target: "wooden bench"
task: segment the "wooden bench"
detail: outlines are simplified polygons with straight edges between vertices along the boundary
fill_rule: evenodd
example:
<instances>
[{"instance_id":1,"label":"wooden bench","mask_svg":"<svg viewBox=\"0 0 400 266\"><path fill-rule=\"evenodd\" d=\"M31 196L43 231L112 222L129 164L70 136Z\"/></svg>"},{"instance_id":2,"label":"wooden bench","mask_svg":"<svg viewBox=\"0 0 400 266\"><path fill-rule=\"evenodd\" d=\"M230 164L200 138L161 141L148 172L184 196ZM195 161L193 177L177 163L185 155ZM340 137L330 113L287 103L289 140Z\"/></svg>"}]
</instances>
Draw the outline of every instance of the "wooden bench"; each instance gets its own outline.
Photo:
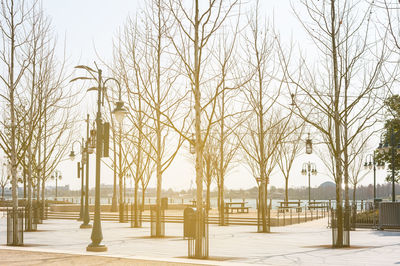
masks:
<instances>
[{"instance_id":1,"label":"wooden bench","mask_svg":"<svg viewBox=\"0 0 400 266\"><path fill-rule=\"evenodd\" d=\"M325 202L314 201L316 200L312 201L311 200L308 204L308 209L322 209L327 208L327 203Z\"/></svg>"},{"instance_id":2,"label":"wooden bench","mask_svg":"<svg viewBox=\"0 0 400 266\"><path fill-rule=\"evenodd\" d=\"M279 202L280 204L279 208L278 206L278 211L281 212L287 211L291 209L296 209L296 212L301 212L302 210L301 204L300 200L296 201L285 201Z\"/></svg>"},{"instance_id":3,"label":"wooden bench","mask_svg":"<svg viewBox=\"0 0 400 266\"><path fill-rule=\"evenodd\" d=\"M250 207L244 205L248 202L226 202L225 205L225 212L228 213L233 213L234 210L236 210L236 213L249 213L249 209Z\"/></svg>"}]
</instances>

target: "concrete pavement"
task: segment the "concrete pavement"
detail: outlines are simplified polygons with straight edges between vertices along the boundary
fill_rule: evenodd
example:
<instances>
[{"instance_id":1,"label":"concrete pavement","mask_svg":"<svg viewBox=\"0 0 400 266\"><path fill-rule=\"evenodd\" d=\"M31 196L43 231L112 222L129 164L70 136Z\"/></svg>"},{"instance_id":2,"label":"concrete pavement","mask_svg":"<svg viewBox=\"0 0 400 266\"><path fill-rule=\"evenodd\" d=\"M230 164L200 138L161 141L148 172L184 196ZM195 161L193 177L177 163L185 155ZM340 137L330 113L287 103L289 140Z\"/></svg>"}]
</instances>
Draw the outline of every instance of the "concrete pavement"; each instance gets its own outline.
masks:
<instances>
[{"instance_id":1,"label":"concrete pavement","mask_svg":"<svg viewBox=\"0 0 400 266\"><path fill-rule=\"evenodd\" d=\"M7 250L14 250L27 252L58 253L64 254L104 256L117 259L114 265L124 264L119 258L140 260L159 265L163 263L181 264L186 263L221 265L230 264L244 265L248 264L271 265L385 265L400 264L400 231L380 231L361 229L351 233L351 248L339 249L331 249L331 230L326 227L327 223L326 219L315 220L311 222L289 226L272 228L273 232L269 234L256 233L256 226L236 226L222 227L215 225L210 225L209 229L210 253L211 260L197 260L187 259L187 240L182 239L182 224L166 224L166 237L162 239L149 238L149 223L144 223L144 228L129 228L130 223L102 222L104 241L109 251L99 254L94 254L86 251L86 247L90 242L91 229L78 229L81 222L69 220L45 220L43 224L38 225L38 232L24 232L24 247L6 247L6 222L4 216L0 220L0 251ZM18 261L16 265L20 262L21 256L15 256ZM65 262L69 257L65 255ZM80 257L75 260L85 259Z\"/></svg>"}]
</instances>

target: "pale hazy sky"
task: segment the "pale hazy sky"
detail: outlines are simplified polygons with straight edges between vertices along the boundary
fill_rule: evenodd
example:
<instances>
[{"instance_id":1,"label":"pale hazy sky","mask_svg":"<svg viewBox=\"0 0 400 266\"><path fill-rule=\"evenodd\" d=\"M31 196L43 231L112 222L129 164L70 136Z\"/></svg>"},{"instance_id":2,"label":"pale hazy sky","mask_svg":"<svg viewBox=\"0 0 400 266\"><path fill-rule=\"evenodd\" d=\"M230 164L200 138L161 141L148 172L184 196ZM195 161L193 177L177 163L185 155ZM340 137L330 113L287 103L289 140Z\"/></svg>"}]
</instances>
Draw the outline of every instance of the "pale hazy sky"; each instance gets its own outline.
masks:
<instances>
[{"instance_id":1,"label":"pale hazy sky","mask_svg":"<svg viewBox=\"0 0 400 266\"><path fill-rule=\"evenodd\" d=\"M110 60L112 53L112 40L120 27L122 27L128 15L134 15L140 5L140 1L128 0L43 0L43 6L46 13L51 18L53 30L57 33L59 46L61 49L65 40L67 60L70 68L78 64L92 65L94 60L98 61L98 55L105 60ZM284 39L289 40L292 35L294 40L306 48L310 42L294 16L288 0L270 0L262 2L260 9L261 13L267 14L270 18L274 17L274 25L281 33ZM194 168L187 158L188 150L184 147L181 152L182 154L164 175L163 188L186 189L190 187L191 180L194 180ZM312 176L311 184L313 187L330 180L322 164L316 156L303 154L296 159L289 186L308 186L307 177L300 175L301 166L304 162L311 161L317 163L318 176ZM244 167L238 167L226 177L226 187L235 189L242 188L246 189L256 185L255 181ZM74 189L80 188L80 182L76 177L76 162L65 161L60 164L59 168L63 173L63 179L59 185L69 184ZM113 173L103 165L101 183L112 184L113 180ZM271 178L271 185L283 187L283 177L278 173ZM94 186L94 155L92 155L91 162L90 186ZM372 171L364 180L361 184L368 184L372 182ZM382 183L384 178L384 171L379 171L378 176L378 183ZM94 109L82 110L82 115L89 111ZM92 93L84 97L96 97ZM155 186L154 178L150 185Z\"/></svg>"}]
</instances>

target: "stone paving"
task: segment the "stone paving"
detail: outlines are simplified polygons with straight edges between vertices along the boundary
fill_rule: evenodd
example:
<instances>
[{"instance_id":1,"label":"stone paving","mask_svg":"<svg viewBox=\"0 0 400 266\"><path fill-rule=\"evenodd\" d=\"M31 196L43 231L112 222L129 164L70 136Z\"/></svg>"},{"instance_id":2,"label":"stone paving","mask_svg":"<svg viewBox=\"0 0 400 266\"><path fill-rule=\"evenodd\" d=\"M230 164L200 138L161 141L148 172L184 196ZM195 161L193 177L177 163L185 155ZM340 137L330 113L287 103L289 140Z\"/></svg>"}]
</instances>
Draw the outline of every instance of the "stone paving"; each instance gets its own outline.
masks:
<instances>
[{"instance_id":1,"label":"stone paving","mask_svg":"<svg viewBox=\"0 0 400 266\"><path fill-rule=\"evenodd\" d=\"M78 229L81 222L70 220L45 220L43 224L38 225L38 232L24 232L24 247L6 247L6 220L4 216L0 220L0 250L10 250L61 253L66 254L106 256L116 258L134 259L153 263L157 265L165 262L175 264L187 263L221 265L229 264L246 265L244 264L275 265L388 265L400 264L400 231L380 231L365 229L359 229L351 234L351 248L337 249L330 248L331 240L331 230L326 227L327 223L326 219L315 220L311 222L283 227L273 227L270 234L256 233L255 226L236 226L220 227L216 225L210 225L209 229L210 251L210 260L197 260L187 259L187 240L182 239L182 224L166 224L166 237L162 239L149 238L149 223L144 223L144 228L130 228L128 223L102 222L104 241L109 251L99 254L94 254L86 251L86 247L90 242L91 229Z\"/></svg>"}]
</instances>

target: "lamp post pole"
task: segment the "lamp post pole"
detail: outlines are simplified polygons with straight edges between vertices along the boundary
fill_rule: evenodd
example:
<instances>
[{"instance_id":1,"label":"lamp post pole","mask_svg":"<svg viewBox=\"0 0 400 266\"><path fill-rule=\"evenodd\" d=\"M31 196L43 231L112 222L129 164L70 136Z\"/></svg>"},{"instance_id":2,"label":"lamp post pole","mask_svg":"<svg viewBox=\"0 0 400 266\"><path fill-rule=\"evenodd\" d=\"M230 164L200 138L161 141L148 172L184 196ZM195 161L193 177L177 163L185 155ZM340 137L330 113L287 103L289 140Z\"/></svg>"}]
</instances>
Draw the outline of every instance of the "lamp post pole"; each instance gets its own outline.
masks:
<instances>
[{"instance_id":1,"label":"lamp post pole","mask_svg":"<svg viewBox=\"0 0 400 266\"><path fill-rule=\"evenodd\" d=\"M308 200L310 206L311 198L311 189L310 178L311 174L316 175L317 173L316 167L315 163L309 162L305 163L304 162L302 168L301 173L304 175L308 175Z\"/></svg>"},{"instance_id":2,"label":"lamp post pole","mask_svg":"<svg viewBox=\"0 0 400 266\"><path fill-rule=\"evenodd\" d=\"M58 191L57 192L58 184L58 179L62 180L61 179L62 177L60 172L59 170L55 170L54 174L50 177L53 179L55 179L56 186L55 191L55 201L57 201Z\"/></svg>"},{"instance_id":3,"label":"lamp post pole","mask_svg":"<svg viewBox=\"0 0 400 266\"><path fill-rule=\"evenodd\" d=\"M395 190L395 153L395 142L393 130L393 127L391 127L390 132L391 153L391 157L392 175L392 202L394 202L396 201Z\"/></svg>"},{"instance_id":4,"label":"lamp post pole","mask_svg":"<svg viewBox=\"0 0 400 266\"><path fill-rule=\"evenodd\" d=\"M81 175L80 173L81 179L81 192L80 209L80 213L78 221L83 221L84 211L84 194L84 165L85 157L84 159L85 154L84 149L84 140L82 137L81 148L81 165L79 170L81 171Z\"/></svg>"},{"instance_id":5,"label":"lamp post pole","mask_svg":"<svg viewBox=\"0 0 400 266\"><path fill-rule=\"evenodd\" d=\"M311 174L310 169L310 165L308 165L308 201L310 205L311 199L311 192L310 177Z\"/></svg>"},{"instance_id":6,"label":"lamp post pole","mask_svg":"<svg viewBox=\"0 0 400 266\"><path fill-rule=\"evenodd\" d=\"M376 198L376 168L377 164L378 164L378 168L382 165L376 162L375 158L375 154L368 154L366 157L366 162L365 160L364 167L367 169L373 169L373 195L374 201Z\"/></svg>"},{"instance_id":7,"label":"lamp post pole","mask_svg":"<svg viewBox=\"0 0 400 266\"><path fill-rule=\"evenodd\" d=\"M101 97L103 88L102 87L102 70L98 68L98 85L97 89L98 95L97 103L96 126L96 163L95 186L95 201L94 216L93 227L91 237L92 243L88 244L87 251L93 251L98 252L107 251L107 247L102 243L103 238L101 225L100 214L100 179L101 163L103 131L101 115Z\"/></svg>"},{"instance_id":8,"label":"lamp post pole","mask_svg":"<svg viewBox=\"0 0 400 266\"><path fill-rule=\"evenodd\" d=\"M374 192L373 196L374 194L374 201L376 197L376 167L375 160L374 158L373 173L374 180L373 178L373 180L374 184L373 182L374 187L373 190L374 188L373 194Z\"/></svg>"},{"instance_id":9,"label":"lamp post pole","mask_svg":"<svg viewBox=\"0 0 400 266\"><path fill-rule=\"evenodd\" d=\"M89 114L87 114L87 121L86 119L87 124L87 128L86 149L86 177L85 196L85 206L84 211L83 224L81 224L80 228L92 228L92 225L90 224L89 203Z\"/></svg>"},{"instance_id":10,"label":"lamp post pole","mask_svg":"<svg viewBox=\"0 0 400 266\"><path fill-rule=\"evenodd\" d=\"M391 162L392 182L392 202L396 202L395 181L395 175L396 159L398 158L395 158L396 154L396 149L398 154L399 151L399 142L395 140L395 137L398 137L399 132L394 133L393 128L394 127L390 127L389 136L389 143L387 140L387 134L386 136L386 140L384 144L383 143L384 138L385 140L384 133L381 134L381 140L378 147L378 152L382 154L386 153L384 152L389 152L389 148L390 150ZM396 145L396 141L397 143L398 145Z\"/></svg>"},{"instance_id":11,"label":"lamp post pole","mask_svg":"<svg viewBox=\"0 0 400 266\"><path fill-rule=\"evenodd\" d=\"M124 207L125 203L123 197L123 192L124 188L123 183L122 162L122 145L121 140L122 132L122 123L120 123L119 132L119 138L118 142L119 146L119 173L118 171L119 179L119 222L122 223L124 222Z\"/></svg>"},{"instance_id":12,"label":"lamp post pole","mask_svg":"<svg viewBox=\"0 0 400 266\"><path fill-rule=\"evenodd\" d=\"M104 156L108 156L108 139L105 143L104 136L108 138L108 132L104 129L108 129L108 125L102 123L101 112L102 99L104 99L105 93L105 83L109 80L113 80L118 84L120 100L118 101L113 113L118 121L122 121L126 111L123 107L123 103L121 100L121 87L119 82L114 78L107 78L103 83L102 76L102 70L96 66L97 70L92 69L88 66L81 65L74 67L86 70L90 74L91 78L85 77L79 77L75 78L71 81L92 79L90 80L96 80L98 84L97 87L88 89L88 91L97 90L97 96L96 133L96 163L95 186L95 198L94 217L91 238L92 242L86 248L87 251L100 252L107 251L107 247L102 243L103 237L102 233L100 215L101 215L100 198L100 181L101 161L101 157L103 157L103 142L104 144Z\"/></svg>"}]
</instances>

